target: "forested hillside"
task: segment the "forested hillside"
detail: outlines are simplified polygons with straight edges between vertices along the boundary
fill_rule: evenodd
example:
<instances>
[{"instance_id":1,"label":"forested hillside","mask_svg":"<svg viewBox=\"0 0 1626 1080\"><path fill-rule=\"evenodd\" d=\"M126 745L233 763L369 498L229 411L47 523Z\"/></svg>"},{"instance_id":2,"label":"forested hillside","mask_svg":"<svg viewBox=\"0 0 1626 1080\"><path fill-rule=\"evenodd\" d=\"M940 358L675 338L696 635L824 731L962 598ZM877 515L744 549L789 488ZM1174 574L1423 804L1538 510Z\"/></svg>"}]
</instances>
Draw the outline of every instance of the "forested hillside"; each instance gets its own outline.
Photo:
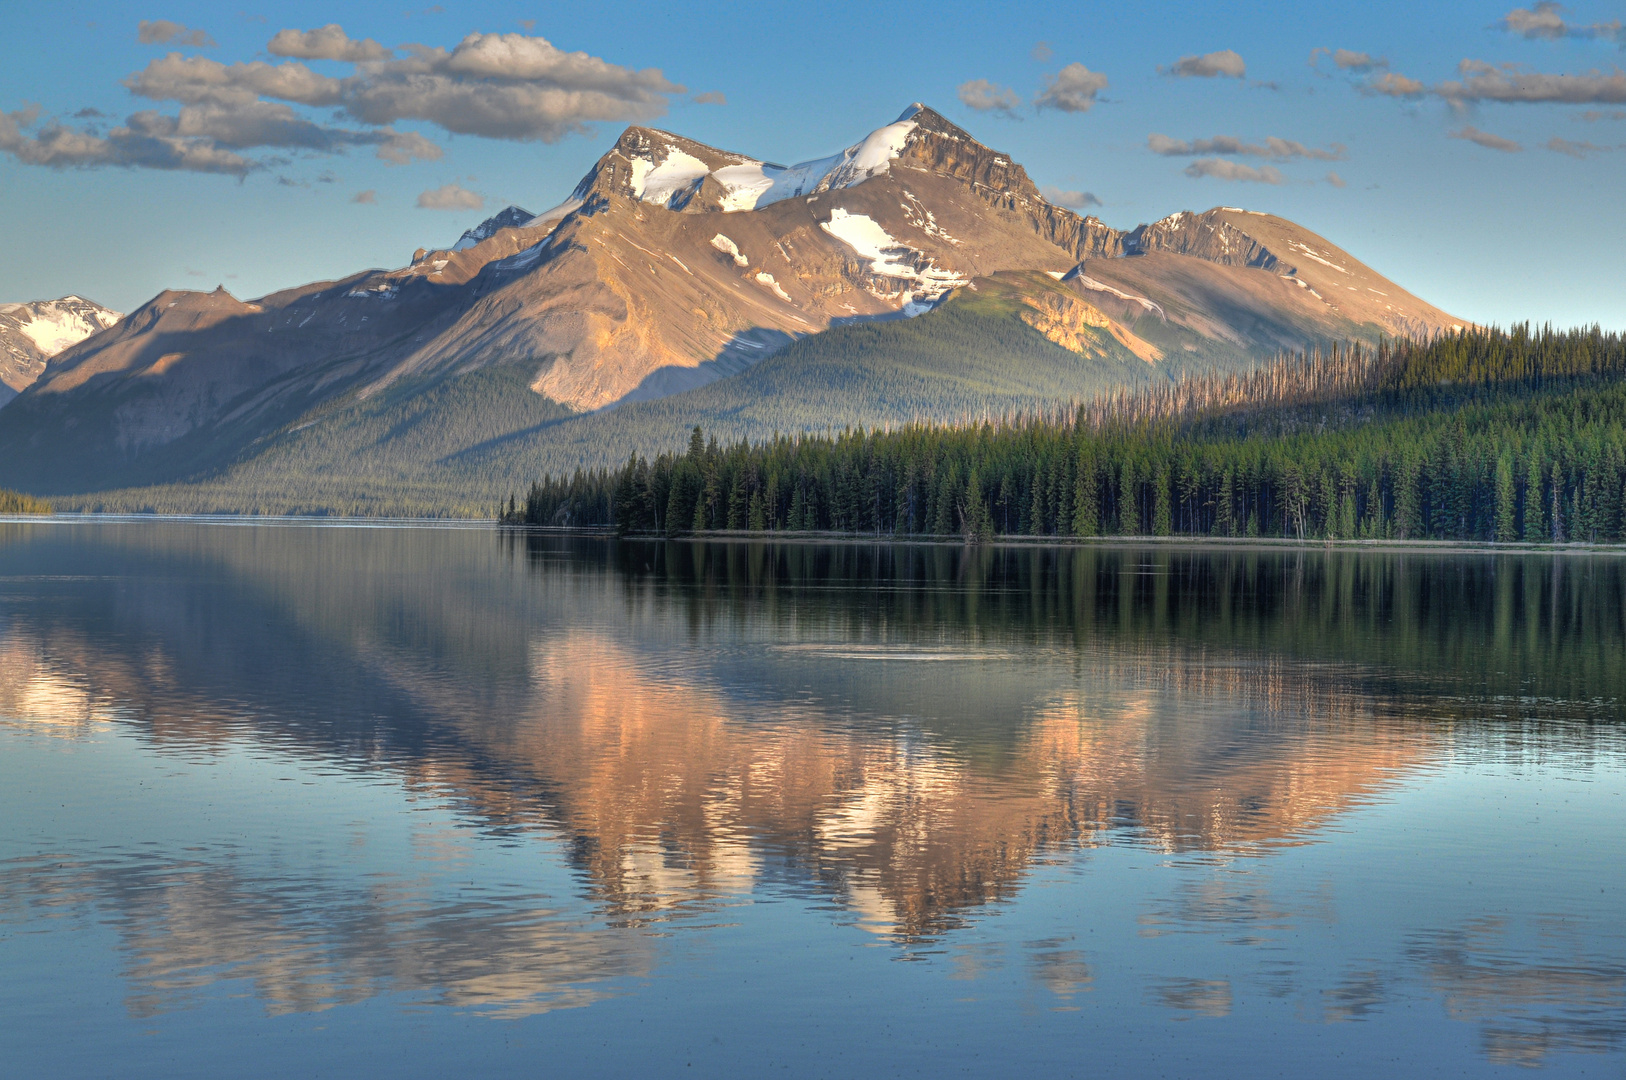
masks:
<instances>
[{"instance_id":1,"label":"forested hillside","mask_svg":"<svg viewBox=\"0 0 1626 1080\"><path fill-rule=\"evenodd\" d=\"M1063 414L939 427L931 424L720 446L695 428L686 454L631 459L623 469L536 482L510 519L532 524L613 525L620 531L674 534L709 529L818 530L895 535L1036 536L1173 535L1616 542L1626 538L1626 348L1620 335L1591 331L1515 330L1473 331L1434 341L1297 356L1250 374L1202 378L1115 395Z\"/></svg>"}]
</instances>

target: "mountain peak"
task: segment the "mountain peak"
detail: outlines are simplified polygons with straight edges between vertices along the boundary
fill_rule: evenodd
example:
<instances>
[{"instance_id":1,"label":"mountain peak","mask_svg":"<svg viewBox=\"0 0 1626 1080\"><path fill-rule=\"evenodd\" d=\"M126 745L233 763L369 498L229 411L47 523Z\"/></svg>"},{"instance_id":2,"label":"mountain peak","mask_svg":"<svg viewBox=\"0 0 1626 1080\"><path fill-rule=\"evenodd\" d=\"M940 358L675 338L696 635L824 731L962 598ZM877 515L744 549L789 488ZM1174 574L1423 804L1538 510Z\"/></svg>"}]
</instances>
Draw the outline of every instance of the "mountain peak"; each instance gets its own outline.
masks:
<instances>
[{"instance_id":1,"label":"mountain peak","mask_svg":"<svg viewBox=\"0 0 1626 1080\"><path fill-rule=\"evenodd\" d=\"M516 205L510 205L503 210L463 233L451 250L460 251L467 249L496 234L500 229L523 227L536 216Z\"/></svg>"}]
</instances>

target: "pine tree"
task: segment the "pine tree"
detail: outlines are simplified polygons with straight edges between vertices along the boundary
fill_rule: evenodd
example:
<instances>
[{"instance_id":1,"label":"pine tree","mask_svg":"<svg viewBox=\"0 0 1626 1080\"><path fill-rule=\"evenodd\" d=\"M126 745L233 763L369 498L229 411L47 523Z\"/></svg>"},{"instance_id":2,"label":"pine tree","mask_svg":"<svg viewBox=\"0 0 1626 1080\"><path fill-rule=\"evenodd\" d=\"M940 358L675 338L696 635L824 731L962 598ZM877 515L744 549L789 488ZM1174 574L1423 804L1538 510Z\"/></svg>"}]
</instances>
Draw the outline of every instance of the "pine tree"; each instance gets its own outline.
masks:
<instances>
[{"instance_id":1,"label":"pine tree","mask_svg":"<svg viewBox=\"0 0 1626 1080\"><path fill-rule=\"evenodd\" d=\"M1497 463L1495 487L1495 540L1501 544L1517 541L1517 527L1513 461L1508 453L1504 453Z\"/></svg>"}]
</instances>

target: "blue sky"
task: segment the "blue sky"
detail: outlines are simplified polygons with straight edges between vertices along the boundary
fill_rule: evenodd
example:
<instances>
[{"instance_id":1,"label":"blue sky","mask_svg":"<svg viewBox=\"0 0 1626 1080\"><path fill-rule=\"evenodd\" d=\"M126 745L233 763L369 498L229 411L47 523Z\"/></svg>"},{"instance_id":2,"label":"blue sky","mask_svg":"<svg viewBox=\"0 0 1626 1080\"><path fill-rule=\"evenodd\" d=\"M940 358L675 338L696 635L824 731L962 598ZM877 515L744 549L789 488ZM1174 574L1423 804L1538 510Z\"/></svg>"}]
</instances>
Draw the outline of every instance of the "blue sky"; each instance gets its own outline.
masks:
<instances>
[{"instance_id":1,"label":"blue sky","mask_svg":"<svg viewBox=\"0 0 1626 1080\"><path fill-rule=\"evenodd\" d=\"M919 99L1024 164L1039 185L1099 199L1086 210L1119 227L1221 203L1275 212L1301 222L1441 308L1480 322L1626 323L1626 11L1609 5L1291 3L1224 7L1212 4L543 4L446 2L429 8L284 2L273 6L11 2L0 74L0 301L78 293L126 311L164 288L227 288L240 297L408 260L415 247L448 245L465 228L512 201L537 212L559 201L629 122L643 122L770 160L789 162L835 152ZM456 49L471 34L519 36L485 41L480 56L509 58L502 109L479 96L482 71ZM484 208L421 209L419 195L440 189L480 196ZM270 117L303 148L257 144L243 131ZM145 134L180 125L169 142L114 143L136 113ZM285 90L292 63L304 84L359 86L356 91ZM213 119L186 128L186 106ZM1034 108L1048 86L1062 106ZM333 23L344 35L300 36ZM405 44L447 50L423 59ZM323 57L349 50L363 65Z\"/></svg>"}]
</instances>

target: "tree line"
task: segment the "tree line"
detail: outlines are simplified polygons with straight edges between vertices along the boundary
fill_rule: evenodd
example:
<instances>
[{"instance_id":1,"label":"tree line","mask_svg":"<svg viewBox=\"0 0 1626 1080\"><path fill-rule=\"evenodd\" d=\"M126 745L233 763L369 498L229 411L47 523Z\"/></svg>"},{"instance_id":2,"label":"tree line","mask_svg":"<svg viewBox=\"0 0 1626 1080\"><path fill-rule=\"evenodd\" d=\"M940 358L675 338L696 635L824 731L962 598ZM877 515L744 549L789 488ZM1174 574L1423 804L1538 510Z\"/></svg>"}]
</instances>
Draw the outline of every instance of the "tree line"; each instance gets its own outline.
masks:
<instances>
[{"instance_id":1,"label":"tree line","mask_svg":"<svg viewBox=\"0 0 1626 1080\"><path fill-rule=\"evenodd\" d=\"M1199 377L1101 397L1057 412L954 426L920 424L885 430L777 437L760 443L722 446L695 427L686 450L647 459L632 454L624 468L544 478L504 510L504 521L536 525L613 527L620 533L673 535L718 530L986 538L1001 536L1205 535L1333 539L1385 538L1547 542L1626 541L1626 341L1595 328L1563 332L1522 326L1509 331L1475 328L1432 340L1348 346L1284 357L1251 373Z\"/></svg>"}]
</instances>

